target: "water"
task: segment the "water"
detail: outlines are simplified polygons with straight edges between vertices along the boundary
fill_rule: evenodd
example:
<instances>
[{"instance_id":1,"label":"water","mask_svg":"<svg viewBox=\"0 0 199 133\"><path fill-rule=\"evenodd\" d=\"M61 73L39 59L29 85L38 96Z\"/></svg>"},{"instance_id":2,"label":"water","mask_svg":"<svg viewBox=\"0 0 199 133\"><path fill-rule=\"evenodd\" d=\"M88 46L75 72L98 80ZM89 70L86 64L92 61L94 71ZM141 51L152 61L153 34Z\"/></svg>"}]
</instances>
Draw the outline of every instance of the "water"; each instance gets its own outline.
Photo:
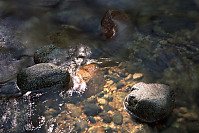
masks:
<instances>
[{"instance_id":1,"label":"water","mask_svg":"<svg viewBox=\"0 0 199 133\"><path fill-rule=\"evenodd\" d=\"M81 1L77 0L35 0L37 1L23 0L18 1L10 0L0 0L0 90L1 98L0 103L1 107L0 112L0 132L88 132L135 132L140 129L143 132L183 132L188 133L199 131L199 113L198 103L199 87L198 83L199 77L199 25L198 27L199 4L197 0L171 1L158 0L148 1L131 0L119 1L96 0L92 1L88 0ZM32 94L28 93L22 96L14 97L2 97L2 94L11 93L7 91L8 84L16 83L16 74L24 68L34 64L33 57L34 52L42 46L52 43L61 48L66 49L81 44L85 45L91 48L92 55L87 61L98 64L100 70L103 74L102 78L90 75L91 81L86 83L78 80L75 76L73 77L77 90L78 86L85 88L99 90L104 92L97 95L95 91L82 93L82 92L73 93L73 91L55 91ZM162 83L170 85L175 90L176 98L176 103L174 111L167 120L152 125L138 122L131 118L123 108L123 102L124 98L129 92L129 87L140 81L148 83ZM106 39L101 32L101 21L104 15L107 10L117 10L124 11L128 16L131 22L126 27L117 21L120 26L116 36L110 39ZM122 125L118 125L113 122L109 123L103 122L102 118L97 115L91 118L85 115L84 110L87 103L93 103L100 106L111 117L116 112L120 112L123 117L123 121ZM144 76L137 80L133 80L132 74L140 73ZM100 103L105 99L108 103ZM107 110L108 106L112 107L112 110ZM15 87L12 92L18 92ZM94 124L91 119L96 119ZM93 98L87 95L93 94ZM106 100L112 97L112 100ZM78 68L81 67L79 63Z\"/></svg>"}]
</instances>

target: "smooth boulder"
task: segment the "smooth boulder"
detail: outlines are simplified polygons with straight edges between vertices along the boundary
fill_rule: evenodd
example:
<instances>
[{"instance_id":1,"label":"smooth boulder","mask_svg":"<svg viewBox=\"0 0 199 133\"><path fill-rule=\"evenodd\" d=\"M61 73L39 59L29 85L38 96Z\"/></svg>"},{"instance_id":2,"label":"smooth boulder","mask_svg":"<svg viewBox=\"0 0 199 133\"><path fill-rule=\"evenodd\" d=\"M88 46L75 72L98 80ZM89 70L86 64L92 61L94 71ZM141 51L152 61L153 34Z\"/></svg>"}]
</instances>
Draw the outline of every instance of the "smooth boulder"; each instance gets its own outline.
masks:
<instances>
[{"instance_id":1,"label":"smooth boulder","mask_svg":"<svg viewBox=\"0 0 199 133\"><path fill-rule=\"evenodd\" d=\"M28 91L37 91L44 88L52 87L58 85L63 87L69 84L70 79L70 75L67 70L65 70L51 63L41 63L30 67L26 68L20 72L17 76L17 84L23 94L27 92Z\"/></svg>"},{"instance_id":2,"label":"smooth boulder","mask_svg":"<svg viewBox=\"0 0 199 133\"><path fill-rule=\"evenodd\" d=\"M155 122L165 118L171 113L174 107L174 94L170 87L166 85L162 84L146 84L141 82L134 85L131 90L131 93L129 94L125 97L124 106L128 113L132 115L131 116L142 121L147 122Z\"/></svg>"}]
</instances>

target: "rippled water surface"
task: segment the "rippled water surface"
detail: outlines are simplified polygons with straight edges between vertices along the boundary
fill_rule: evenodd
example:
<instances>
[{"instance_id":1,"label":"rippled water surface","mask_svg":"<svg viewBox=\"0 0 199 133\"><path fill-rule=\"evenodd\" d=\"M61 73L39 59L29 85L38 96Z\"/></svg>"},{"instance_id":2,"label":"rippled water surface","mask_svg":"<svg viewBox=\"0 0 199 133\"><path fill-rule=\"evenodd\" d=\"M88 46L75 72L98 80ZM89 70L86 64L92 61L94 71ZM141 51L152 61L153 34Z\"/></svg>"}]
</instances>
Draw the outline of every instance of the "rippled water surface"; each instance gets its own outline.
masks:
<instances>
[{"instance_id":1,"label":"rippled water surface","mask_svg":"<svg viewBox=\"0 0 199 133\"><path fill-rule=\"evenodd\" d=\"M6 133L25 132L90 132L147 132L173 132L194 133L199 132L199 83L199 9L199 0L141 0L120 0L116 1L112 0L52 0L0 0L0 107L0 132ZM91 52L91 56L86 60L87 64L92 63L98 64L98 73L95 75L85 73L84 69L80 71L79 68L86 65L77 61L75 65L71 65L72 61L64 63L70 70L74 86L68 90L57 90L35 93L27 93L21 96L20 92L15 83L17 74L24 68L34 65L33 55L36 50L43 46L49 44L53 44L63 49L68 49L72 47L87 46ZM175 90L176 99L175 104L175 108L170 116L166 120L152 124L149 124L136 121L129 115L123 107L123 102L124 98L130 91L130 87L138 82L155 83L160 83L167 84ZM106 38L102 32L101 22L104 15L108 10L118 10L124 12L128 19L128 23L120 17L116 22L119 26L112 38ZM112 118L115 113L119 112L122 116L123 124L118 124L111 118L111 122L104 122L102 115L87 116L85 110L89 104L98 106L107 114ZM76 75L79 71L80 76L84 73L89 81L80 81ZM70 54L75 58L76 55Z\"/></svg>"}]
</instances>

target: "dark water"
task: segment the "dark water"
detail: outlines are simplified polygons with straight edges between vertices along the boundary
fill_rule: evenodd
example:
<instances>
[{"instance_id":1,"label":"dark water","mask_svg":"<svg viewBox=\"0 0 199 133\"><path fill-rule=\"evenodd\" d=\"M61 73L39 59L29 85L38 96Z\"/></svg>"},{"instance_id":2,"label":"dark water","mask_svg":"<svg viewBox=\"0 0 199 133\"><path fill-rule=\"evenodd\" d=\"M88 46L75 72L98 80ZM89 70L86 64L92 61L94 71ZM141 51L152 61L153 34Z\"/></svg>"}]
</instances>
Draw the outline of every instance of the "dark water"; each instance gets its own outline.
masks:
<instances>
[{"instance_id":1,"label":"dark water","mask_svg":"<svg viewBox=\"0 0 199 133\"><path fill-rule=\"evenodd\" d=\"M198 98L199 94L199 38L199 4L198 0L141 0L120 0L116 1L112 0L86 0L82 1L78 0L20 0L16 1L12 0L0 0L0 94L4 94L5 86L16 81L16 76L19 71L26 67L33 65L33 55L35 51L42 46L52 43L59 47L66 48L80 44L86 45L90 47L92 52L90 59L98 62L102 62L101 68L106 67L111 71L115 65L117 69L119 63L125 63L125 73L132 74L137 73L141 73L145 76L139 81L150 83L162 83L167 84L175 89L176 99L176 108L171 119L156 126L149 126L144 125L145 132L198 132L199 118L198 110L199 102ZM57 116L66 110L63 106L68 103L83 108L86 98L78 94L69 97L67 92L50 92L48 93L42 93L26 95L15 98L1 98L0 103L1 107L0 112L0 132L81 132L88 132L93 125L88 125L86 129L78 129L73 122L81 118L66 118L66 122L72 122L61 129L59 127L61 123ZM122 31L118 32L117 36L111 39L106 39L102 34L100 25L104 14L107 10L119 10L123 11L129 16L131 23L128 28ZM111 125L107 125L116 132L122 132L122 128L124 128L126 123L114 129ZM131 124L135 126L138 124L131 120ZM115 84L121 79L113 79ZM49 112L45 112L51 109L57 110ZM105 73L108 77L111 73ZM112 96L122 97L116 94ZM82 113L82 119L86 117ZM136 132L129 129L128 132ZM106 57L109 61L103 59Z\"/></svg>"}]
</instances>

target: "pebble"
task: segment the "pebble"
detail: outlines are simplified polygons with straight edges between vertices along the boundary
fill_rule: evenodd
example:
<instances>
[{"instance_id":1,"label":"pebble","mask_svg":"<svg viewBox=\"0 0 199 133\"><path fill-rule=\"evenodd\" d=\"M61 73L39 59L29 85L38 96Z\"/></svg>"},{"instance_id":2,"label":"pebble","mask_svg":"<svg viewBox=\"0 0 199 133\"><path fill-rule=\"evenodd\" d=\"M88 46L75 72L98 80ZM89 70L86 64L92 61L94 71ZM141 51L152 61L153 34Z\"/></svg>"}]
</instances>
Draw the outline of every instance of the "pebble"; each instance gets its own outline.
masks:
<instances>
[{"instance_id":1,"label":"pebble","mask_svg":"<svg viewBox=\"0 0 199 133\"><path fill-rule=\"evenodd\" d=\"M110 116L109 115L109 114L103 112L98 115L103 119L103 122L108 123L110 123L112 120Z\"/></svg>"},{"instance_id":2,"label":"pebble","mask_svg":"<svg viewBox=\"0 0 199 133\"><path fill-rule=\"evenodd\" d=\"M134 74L133 75L133 79L136 80L141 80L139 79L143 78L143 74L141 73L136 73Z\"/></svg>"},{"instance_id":3,"label":"pebble","mask_svg":"<svg viewBox=\"0 0 199 133\"><path fill-rule=\"evenodd\" d=\"M117 112L112 116L112 118L114 123L118 125L122 125L123 121L123 117L121 113Z\"/></svg>"},{"instance_id":4,"label":"pebble","mask_svg":"<svg viewBox=\"0 0 199 133\"><path fill-rule=\"evenodd\" d=\"M98 98L97 101L98 99L98 103L102 105L106 105L108 103L107 100L106 100L103 98Z\"/></svg>"},{"instance_id":5,"label":"pebble","mask_svg":"<svg viewBox=\"0 0 199 133\"><path fill-rule=\"evenodd\" d=\"M99 114L101 111L102 113L102 109L98 106L94 104L86 104L84 108L84 113L88 116L95 116Z\"/></svg>"},{"instance_id":6,"label":"pebble","mask_svg":"<svg viewBox=\"0 0 199 133\"><path fill-rule=\"evenodd\" d=\"M85 130L88 126L88 125L87 121L83 120L78 120L76 121L74 127L75 125L75 130L80 132L81 131L85 131Z\"/></svg>"}]
</instances>

